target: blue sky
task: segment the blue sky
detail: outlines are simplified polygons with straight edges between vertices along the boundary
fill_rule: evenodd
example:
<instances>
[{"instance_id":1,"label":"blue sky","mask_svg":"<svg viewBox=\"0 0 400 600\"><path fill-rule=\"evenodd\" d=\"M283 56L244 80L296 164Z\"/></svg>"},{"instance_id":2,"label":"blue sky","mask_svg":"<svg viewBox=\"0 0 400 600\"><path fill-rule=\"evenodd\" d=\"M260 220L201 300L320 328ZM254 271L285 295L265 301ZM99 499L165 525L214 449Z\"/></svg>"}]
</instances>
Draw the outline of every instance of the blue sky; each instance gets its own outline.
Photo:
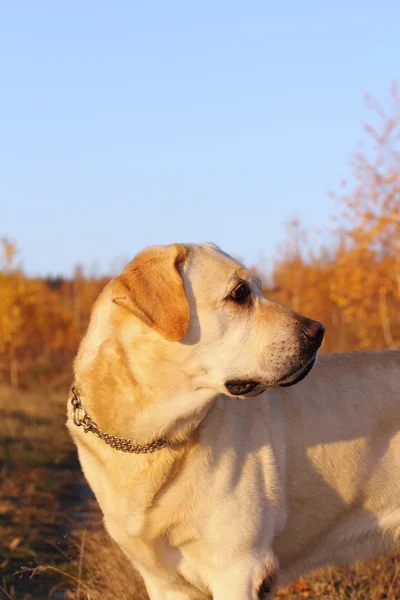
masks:
<instances>
[{"instance_id":1,"label":"blue sky","mask_svg":"<svg viewBox=\"0 0 400 600\"><path fill-rule=\"evenodd\" d=\"M361 95L365 89L384 101L389 97L390 83L400 75L399 0L307 1L149 1L19 1L2 4L0 23L0 234L17 241L23 265L29 274L70 273L77 262L102 272L117 268L146 245L184 241L212 241L248 262L268 265L284 235L283 222L292 215L298 215L307 227L325 227L336 207L327 195L348 173L347 161L362 137L362 122L369 118Z\"/></svg>"}]
</instances>

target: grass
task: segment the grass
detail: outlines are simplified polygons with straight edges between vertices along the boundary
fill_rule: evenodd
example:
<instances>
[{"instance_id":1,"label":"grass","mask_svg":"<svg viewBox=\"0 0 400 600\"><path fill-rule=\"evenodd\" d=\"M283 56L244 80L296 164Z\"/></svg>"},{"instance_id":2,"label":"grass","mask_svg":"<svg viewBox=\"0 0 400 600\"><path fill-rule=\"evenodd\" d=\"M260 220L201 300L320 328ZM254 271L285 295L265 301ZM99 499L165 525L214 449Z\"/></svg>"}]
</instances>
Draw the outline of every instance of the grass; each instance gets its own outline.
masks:
<instances>
[{"instance_id":1,"label":"grass","mask_svg":"<svg viewBox=\"0 0 400 600\"><path fill-rule=\"evenodd\" d=\"M65 427L66 393L43 389L39 391L14 391L6 387L0 389L0 599L8 600L145 600L147 595L140 579L119 549L104 531L98 507L81 473L75 450ZM353 600L400 600L400 555L391 555L352 566L318 571L278 591L278 597L287 600L312 599Z\"/></svg>"}]
</instances>

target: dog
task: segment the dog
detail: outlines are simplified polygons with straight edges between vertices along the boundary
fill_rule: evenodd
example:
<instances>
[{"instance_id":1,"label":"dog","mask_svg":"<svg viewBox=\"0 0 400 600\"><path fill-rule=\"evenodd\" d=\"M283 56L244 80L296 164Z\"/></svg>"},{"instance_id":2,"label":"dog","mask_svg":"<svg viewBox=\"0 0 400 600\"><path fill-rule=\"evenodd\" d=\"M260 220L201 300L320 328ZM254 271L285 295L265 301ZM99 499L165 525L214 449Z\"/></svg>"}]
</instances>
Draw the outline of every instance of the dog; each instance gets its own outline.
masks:
<instances>
[{"instance_id":1,"label":"dog","mask_svg":"<svg viewBox=\"0 0 400 600\"><path fill-rule=\"evenodd\" d=\"M309 569L378 555L399 547L400 533L400 351L387 351L321 355L315 365L325 326L271 301L263 295L259 278L213 244L176 244L145 249L100 293L74 364L75 384L68 410L68 427L77 447L82 468L102 510L106 529L143 577L151 600L270 600L278 584L290 582Z\"/></svg>"}]
</instances>

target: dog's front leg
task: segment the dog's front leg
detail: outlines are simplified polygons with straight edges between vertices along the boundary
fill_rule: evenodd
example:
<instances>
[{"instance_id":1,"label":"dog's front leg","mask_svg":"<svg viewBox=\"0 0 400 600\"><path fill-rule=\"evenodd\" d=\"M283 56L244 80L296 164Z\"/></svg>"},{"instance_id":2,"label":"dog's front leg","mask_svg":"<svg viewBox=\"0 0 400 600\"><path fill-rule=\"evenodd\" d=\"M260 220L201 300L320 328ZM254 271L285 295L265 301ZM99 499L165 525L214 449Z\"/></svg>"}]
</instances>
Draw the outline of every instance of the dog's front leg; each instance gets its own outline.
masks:
<instances>
[{"instance_id":1,"label":"dog's front leg","mask_svg":"<svg viewBox=\"0 0 400 600\"><path fill-rule=\"evenodd\" d=\"M192 596L191 596L184 592L178 591L174 589L170 589L167 581L156 578L151 575L142 573L150 600L192 600Z\"/></svg>"},{"instance_id":2,"label":"dog's front leg","mask_svg":"<svg viewBox=\"0 0 400 600\"><path fill-rule=\"evenodd\" d=\"M258 557L247 558L233 563L218 575L212 587L213 591L213 600L273 600L277 584L279 568L277 559L272 555L262 559Z\"/></svg>"}]
</instances>

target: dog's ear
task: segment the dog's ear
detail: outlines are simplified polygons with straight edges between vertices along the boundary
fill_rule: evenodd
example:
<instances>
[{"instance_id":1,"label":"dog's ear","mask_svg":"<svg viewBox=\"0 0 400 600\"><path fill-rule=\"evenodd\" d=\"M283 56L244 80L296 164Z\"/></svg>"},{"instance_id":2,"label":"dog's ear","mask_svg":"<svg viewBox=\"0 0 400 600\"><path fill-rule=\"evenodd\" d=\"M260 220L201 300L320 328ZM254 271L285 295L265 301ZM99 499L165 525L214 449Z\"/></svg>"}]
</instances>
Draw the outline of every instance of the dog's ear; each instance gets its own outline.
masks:
<instances>
[{"instance_id":1,"label":"dog's ear","mask_svg":"<svg viewBox=\"0 0 400 600\"><path fill-rule=\"evenodd\" d=\"M186 334L189 328L190 320L189 304L186 296L182 277L179 271L179 265L185 261L188 251L186 247L180 244L174 244L169 246L151 247L138 254L127 266L121 275L116 278L113 283L113 302L132 312L145 323L157 331L166 339L172 341L181 340Z\"/></svg>"}]
</instances>

